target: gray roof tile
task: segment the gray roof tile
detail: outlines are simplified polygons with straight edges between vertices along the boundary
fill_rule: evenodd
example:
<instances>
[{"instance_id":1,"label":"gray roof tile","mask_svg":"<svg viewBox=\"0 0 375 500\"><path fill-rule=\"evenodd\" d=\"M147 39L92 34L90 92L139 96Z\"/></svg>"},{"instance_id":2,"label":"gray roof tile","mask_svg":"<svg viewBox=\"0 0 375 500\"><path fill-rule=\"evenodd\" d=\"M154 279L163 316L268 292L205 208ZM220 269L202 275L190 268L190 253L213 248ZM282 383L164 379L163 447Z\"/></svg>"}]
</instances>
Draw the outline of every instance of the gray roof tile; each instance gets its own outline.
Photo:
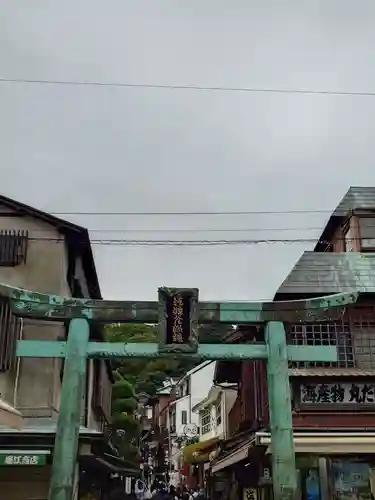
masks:
<instances>
[{"instance_id":1,"label":"gray roof tile","mask_svg":"<svg viewBox=\"0 0 375 500\"><path fill-rule=\"evenodd\" d=\"M351 210L366 209L375 209L375 187L351 187L342 199L334 211L332 216L346 216Z\"/></svg>"},{"instance_id":2,"label":"gray roof tile","mask_svg":"<svg viewBox=\"0 0 375 500\"><path fill-rule=\"evenodd\" d=\"M305 252L296 264L290 273L278 289L276 294L328 294L356 290L369 293L375 293L375 253L363 253L355 252L341 253Z\"/></svg>"}]
</instances>

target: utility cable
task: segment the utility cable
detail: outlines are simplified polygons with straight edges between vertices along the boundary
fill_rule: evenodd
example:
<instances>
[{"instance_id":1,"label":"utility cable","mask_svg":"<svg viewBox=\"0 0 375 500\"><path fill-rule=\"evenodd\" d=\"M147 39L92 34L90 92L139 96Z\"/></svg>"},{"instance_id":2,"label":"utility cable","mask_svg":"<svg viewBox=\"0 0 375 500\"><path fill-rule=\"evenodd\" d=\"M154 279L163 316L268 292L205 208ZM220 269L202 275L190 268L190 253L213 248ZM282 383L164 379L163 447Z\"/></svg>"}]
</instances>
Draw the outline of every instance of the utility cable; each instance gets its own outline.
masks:
<instances>
[{"instance_id":1,"label":"utility cable","mask_svg":"<svg viewBox=\"0 0 375 500\"><path fill-rule=\"evenodd\" d=\"M31 84L48 85L71 86L109 87L114 88L128 88L149 89L199 91L209 92L244 93L261 93L284 94L324 95L335 96L346 96L369 97L375 97L375 92L367 91L345 91L302 89L273 88L257 87L238 87L216 86L185 85L169 84L128 83L79 80L32 79L20 78L10 78L0 77L0 83L17 84Z\"/></svg>"},{"instance_id":2,"label":"utility cable","mask_svg":"<svg viewBox=\"0 0 375 500\"><path fill-rule=\"evenodd\" d=\"M276 232L298 231L322 231L323 227L305 227L302 226L298 227L282 227L278 228L272 227L268 228L246 228L248 227L240 228L198 228L200 229L188 228L184 229L178 228L170 228L166 229L158 228L135 229L127 228L118 228L114 229L108 228L88 228L89 233L202 233L235 232L261 232L272 231ZM32 233L43 233L48 234L49 232L45 230L41 230L35 229ZM367 225L366 228L371 227L375 227L375 223L374 225Z\"/></svg>"},{"instance_id":3,"label":"utility cable","mask_svg":"<svg viewBox=\"0 0 375 500\"><path fill-rule=\"evenodd\" d=\"M332 214L333 210L321 210L313 209L309 210L299 209L292 210L272 211L160 211L128 212L116 211L110 212L92 211L52 212L48 212L52 215L57 216L73 216L77 215L84 216L161 216L197 216L201 215L220 216L245 215L273 215L296 214ZM346 210L345 214L342 215L348 215Z\"/></svg>"},{"instance_id":4,"label":"utility cable","mask_svg":"<svg viewBox=\"0 0 375 500\"><path fill-rule=\"evenodd\" d=\"M330 245L332 241L313 238L292 238L288 239L280 238L268 239L232 239L208 240L204 239L186 240L172 240L160 239L162 240L150 239L91 239L91 245L112 246L126 246L130 247L135 246L189 246L195 247L198 246L202 247L213 246L234 246L245 245L268 244L287 244L310 243ZM28 241L61 242L64 238L40 237L29 237ZM357 241L362 241L363 238L351 238L345 240L347 243ZM375 238L366 238L371 240L375 240ZM77 238L77 244L81 241ZM81 243L85 243L82 239Z\"/></svg>"}]
</instances>

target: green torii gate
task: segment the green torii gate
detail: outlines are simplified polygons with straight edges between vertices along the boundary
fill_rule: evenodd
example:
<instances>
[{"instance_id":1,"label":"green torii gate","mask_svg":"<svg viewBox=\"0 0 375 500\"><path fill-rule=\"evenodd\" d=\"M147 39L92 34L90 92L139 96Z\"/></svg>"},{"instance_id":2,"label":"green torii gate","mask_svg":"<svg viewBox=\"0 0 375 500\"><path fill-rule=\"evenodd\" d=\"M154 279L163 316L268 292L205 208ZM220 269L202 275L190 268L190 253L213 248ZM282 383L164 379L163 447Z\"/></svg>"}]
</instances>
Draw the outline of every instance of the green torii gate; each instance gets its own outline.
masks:
<instances>
[{"instance_id":1,"label":"green torii gate","mask_svg":"<svg viewBox=\"0 0 375 500\"><path fill-rule=\"evenodd\" d=\"M280 302L198 302L198 289L159 288L159 302L106 301L48 295L0 285L0 294L8 296L14 314L43 320L70 321L67 341L32 341L22 340L18 342L17 356L43 358L48 357L65 358L60 408L55 442L49 500L72 500L76 458L78 449L81 403L85 388L86 358L108 359L134 357L152 358L156 356L185 358L200 360L238 360L267 359L268 391L270 418L273 486L275 500L291 500L296 495L297 483L293 437L290 389L288 371L288 361L308 361L337 362L337 351L335 346L305 346L287 345L283 322L289 323L332 320L338 318L346 306L357 301L359 292L345 293L312 299ZM159 323L159 343L113 343L89 341L90 321L106 323ZM253 324L263 324L265 328L265 343L243 344L198 344L198 323Z\"/></svg>"}]
</instances>

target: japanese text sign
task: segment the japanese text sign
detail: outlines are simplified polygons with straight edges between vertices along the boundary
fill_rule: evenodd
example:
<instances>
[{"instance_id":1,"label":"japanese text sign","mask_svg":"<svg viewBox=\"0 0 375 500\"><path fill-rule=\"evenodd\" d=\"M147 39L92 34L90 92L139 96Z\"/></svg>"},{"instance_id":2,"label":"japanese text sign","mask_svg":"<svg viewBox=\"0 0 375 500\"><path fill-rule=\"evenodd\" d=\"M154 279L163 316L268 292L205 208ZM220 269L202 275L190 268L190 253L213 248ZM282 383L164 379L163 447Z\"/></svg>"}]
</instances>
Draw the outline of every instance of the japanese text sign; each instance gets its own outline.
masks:
<instances>
[{"instance_id":1,"label":"japanese text sign","mask_svg":"<svg viewBox=\"0 0 375 500\"><path fill-rule=\"evenodd\" d=\"M17 454L10 452L8 453L10 454L0 453L0 466L42 466L46 464L46 454Z\"/></svg>"},{"instance_id":2,"label":"japanese text sign","mask_svg":"<svg viewBox=\"0 0 375 500\"><path fill-rule=\"evenodd\" d=\"M161 341L165 349L175 348L173 350L184 349L193 350L197 337L198 313L197 314L198 300L198 290L194 289L161 288L159 291L159 325Z\"/></svg>"},{"instance_id":3,"label":"japanese text sign","mask_svg":"<svg viewBox=\"0 0 375 500\"><path fill-rule=\"evenodd\" d=\"M353 382L342 382L328 383L324 382L320 383L305 383L300 385L300 400L301 404L328 405L336 404L347 405L375 405L375 382L371 383L371 382L364 383L355 381Z\"/></svg>"},{"instance_id":4,"label":"japanese text sign","mask_svg":"<svg viewBox=\"0 0 375 500\"><path fill-rule=\"evenodd\" d=\"M184 343L188 342L190 335L190 304L188 299L181 294L177 293L167 299L166 307L167 309L167 332L166 330L167 337L166 344Z\"/></svg>"}]
</instances>

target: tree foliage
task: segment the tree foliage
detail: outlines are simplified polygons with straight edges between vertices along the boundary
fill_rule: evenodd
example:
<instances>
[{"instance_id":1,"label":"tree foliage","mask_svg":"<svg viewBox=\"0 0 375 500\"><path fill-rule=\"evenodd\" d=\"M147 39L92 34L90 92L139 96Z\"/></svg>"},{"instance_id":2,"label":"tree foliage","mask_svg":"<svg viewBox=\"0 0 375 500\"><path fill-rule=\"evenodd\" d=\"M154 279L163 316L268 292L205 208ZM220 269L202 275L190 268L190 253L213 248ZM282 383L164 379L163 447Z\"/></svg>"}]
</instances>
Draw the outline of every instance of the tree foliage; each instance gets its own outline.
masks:
<instances>
[{"instance_id":1,"label":"tree foliage","mask_svg":"<svg viewBox=\"0 0 375 500\"><path fill-rule=\"evenodd\" d=\"M120 452L121 456L130 463L135 463L138 459L138 450L137 443L140 432L140 427L136 417L137 399L133 385L118 372L114 372L115 378L115 382L112 389L112 421L115 431L115 440Z\"/></svg>"}]
</instances>

